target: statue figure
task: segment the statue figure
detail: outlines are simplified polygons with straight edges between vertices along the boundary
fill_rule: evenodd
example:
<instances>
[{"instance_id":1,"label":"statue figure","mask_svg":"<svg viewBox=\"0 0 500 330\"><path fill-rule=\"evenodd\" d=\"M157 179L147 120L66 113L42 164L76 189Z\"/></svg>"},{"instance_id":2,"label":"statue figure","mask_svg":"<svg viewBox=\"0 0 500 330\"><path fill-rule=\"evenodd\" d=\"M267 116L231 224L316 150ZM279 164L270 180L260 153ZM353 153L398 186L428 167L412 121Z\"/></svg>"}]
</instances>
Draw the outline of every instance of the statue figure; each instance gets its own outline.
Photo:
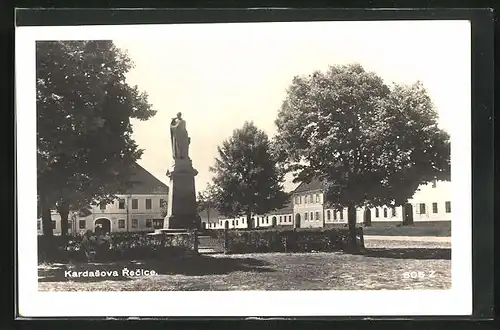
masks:
<instances>
[{"instance_id":1,"label":"statue figure","mask_svg":"<svg viewBox=\"0 0 500 330\"><path fill-rule=\"evenodd\" d=\"M188 159L188 152L190 141L186 128L186 122L181 118L182 114L179 112L176 117L172 119L170 126L171 139L172 149L172 154L174 159Z\"/></svg>"}]
</instances>

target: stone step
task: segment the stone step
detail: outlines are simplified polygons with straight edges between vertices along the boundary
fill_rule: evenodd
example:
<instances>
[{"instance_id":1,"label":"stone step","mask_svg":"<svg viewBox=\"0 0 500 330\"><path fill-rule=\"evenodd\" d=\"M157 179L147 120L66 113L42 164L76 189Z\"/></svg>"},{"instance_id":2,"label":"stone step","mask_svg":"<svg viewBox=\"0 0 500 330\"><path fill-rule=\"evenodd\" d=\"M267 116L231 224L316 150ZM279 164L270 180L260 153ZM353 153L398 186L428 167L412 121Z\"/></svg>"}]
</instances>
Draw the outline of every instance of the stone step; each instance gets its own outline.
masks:
<instances>
[{"instance_id":1,"label":"stone step","mask_svg":"<svg viewBox=\"0 0 500 330\"><path fill-rule=\"evenodd\" d=\"M224 252L224 249L222 245L218 240L208 236L198 236L198 252L201 253L220 253Z\"/></svg>"},{"instance_id":2,"label":"stone step","mask_svg":"<svg viewBox=\"0 0 500 330\"><path fill-rule=\"evenodd\" d=\"M215 254L223 252L224 251L217 251L213 249L207 248L198 248L198 253L203 254Z\"/></svg>"}]
</instances>

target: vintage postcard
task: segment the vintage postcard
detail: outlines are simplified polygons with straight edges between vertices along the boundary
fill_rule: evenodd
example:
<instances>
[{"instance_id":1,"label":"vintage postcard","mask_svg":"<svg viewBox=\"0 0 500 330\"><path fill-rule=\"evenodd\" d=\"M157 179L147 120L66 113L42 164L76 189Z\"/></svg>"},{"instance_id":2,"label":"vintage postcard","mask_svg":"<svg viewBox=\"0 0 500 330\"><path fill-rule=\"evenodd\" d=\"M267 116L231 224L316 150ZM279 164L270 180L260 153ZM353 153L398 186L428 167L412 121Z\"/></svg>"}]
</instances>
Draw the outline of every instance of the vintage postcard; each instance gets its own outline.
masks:
<instances>
[{"instance_id":1,"label":"vintage postcard","mask_svg":"<svg viewBox=\"0 0 500 330\"><path fill-rule=\"evenodd\" d=\"M471 34L469 21L355 21L38 27L19 27L16 31L16 75L18 195L23 197L18 211L19 309L22 316L303 316L464 315L472 312L471 227Z\"/></svg>"}]
</instances>

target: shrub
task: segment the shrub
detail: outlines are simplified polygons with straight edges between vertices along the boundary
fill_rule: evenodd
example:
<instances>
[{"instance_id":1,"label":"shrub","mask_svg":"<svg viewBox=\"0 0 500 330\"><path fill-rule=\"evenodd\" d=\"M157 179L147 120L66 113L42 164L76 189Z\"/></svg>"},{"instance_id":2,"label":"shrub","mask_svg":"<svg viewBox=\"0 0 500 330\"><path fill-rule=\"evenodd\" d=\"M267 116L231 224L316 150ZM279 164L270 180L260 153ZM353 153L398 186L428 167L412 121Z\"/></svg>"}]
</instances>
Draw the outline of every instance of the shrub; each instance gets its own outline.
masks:
<instances>
[{"instance_id":1,"label":"shrub","mask_svg":"<svg viewBox=\"0 0 500 330\"><path fill-rule=\"evenodd\" d=\"M326 252L346 250L349 244L350 237L348 228L338 228L328 229L318 228L290 229L272 228L274 229L242 230L213 230L208 233L211 237L216 238L223 244L227 253L279 252L303 252L318 251ZM363 232L362 228L358 228L358 243L364 248Z\"/></svg>"},{"instance_id":2,"label":"shrub","mask_svg":"<svg viewBox=\"0 0 500 330\"><path fill-rule=\"evenodd\" d=\"M159 259L169 257L183 255L196 250L195 233L190 232L171 235L162 234L156 235L147 235L147 233L114 233L110 235L111 239L111 243L109 247L102 248L97 250L97 260L104 261L131 260ZM82 261L86 260L85 251L83 250L82 243L83 236L55 236L49 239L43 236L38 236L38 251L39 261Z\"/></svg>"}]
</instances>

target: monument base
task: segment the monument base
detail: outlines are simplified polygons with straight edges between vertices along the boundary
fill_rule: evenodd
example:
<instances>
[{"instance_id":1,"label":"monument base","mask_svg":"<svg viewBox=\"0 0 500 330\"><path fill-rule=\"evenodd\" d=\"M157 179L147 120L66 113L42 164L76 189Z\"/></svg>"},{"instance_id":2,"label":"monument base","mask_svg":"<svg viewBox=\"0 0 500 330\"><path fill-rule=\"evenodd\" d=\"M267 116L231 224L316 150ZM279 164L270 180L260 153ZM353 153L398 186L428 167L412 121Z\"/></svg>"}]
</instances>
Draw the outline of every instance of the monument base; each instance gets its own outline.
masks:
<instances>
[{"instance_id":1,"label":"monument base","mask_svg":"<svg viewBox=\"0 0 500 330\"><path fill-rule=\"evenodd\" d=\"M170 179L169 203L168 204L167 214L164 220L164 229L199 229L201 226L201 220L197 213L197 204L195 192L195 182L194 178L198 172L192 167L192 163L190 159L176 159L171 169L167 171L167 175Z\"/></svg>"},{"instance_id":2,"label":"monument base","mask_svg":"<svg viewBox=\"0 0 500 330\"><path fill-rule=\"evenodd\" d=\"M199 215L195 214L189 215L174 215L166 216L164 221L165 225L164 224L164 229L175 230L197 229L201 229L201 219Z\"/></svg>"},{"instance_id":3,"label":"monument base","mask_svg":"<svg viewBox=\"0 0 500 330\"><path fill-rule=\"evenodd\" d=\"M186 233L191 231L192 230L184 229L172 229L164 228L162 229L157 229L152 233L147 234L150 235L156 235L169 234L173 235Z\"/></svg>"}]
</instances>

